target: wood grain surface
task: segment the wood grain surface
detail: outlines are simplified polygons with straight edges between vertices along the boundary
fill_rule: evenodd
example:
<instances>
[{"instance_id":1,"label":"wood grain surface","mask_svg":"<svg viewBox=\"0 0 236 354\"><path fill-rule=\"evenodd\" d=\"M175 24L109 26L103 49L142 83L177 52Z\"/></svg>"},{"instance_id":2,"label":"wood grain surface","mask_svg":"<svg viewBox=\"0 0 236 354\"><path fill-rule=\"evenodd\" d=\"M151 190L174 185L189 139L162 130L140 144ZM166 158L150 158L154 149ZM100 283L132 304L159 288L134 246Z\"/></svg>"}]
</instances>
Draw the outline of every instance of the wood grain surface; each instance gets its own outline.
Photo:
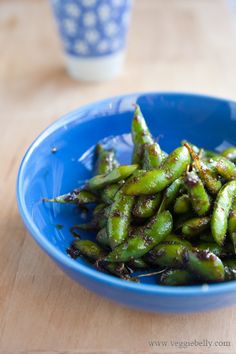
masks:
<instances>
[{"instance_id":1,"label":"wood grain surface","mask_svg":"<svg viewBox=\"0 0 236 354\"><path fill-rule=\"evenodd\" d=\"M109 96L127 92L147 90L166 90L208 93L236 99L236 10L235 1L207 0L135 0L126 64L122 75L114 81L96 84L81 83L70 80L64 69L63 57L55 27L47 0L0 0L0 119L1 123L0 144L0 195L1 201L0 226L0 353L44 354L69 353L97 354L191 353L236 353L236 306L212 312L186 315L170 315L145 313L128 309L99 297L76 284L63 274L35 244L27 233L18 214L15 197L15 180L20 161L27 147L41 131L60 116L80 105ZM195 341L208 340L213 342L211 347L196 345L184 348L184 342Z\"/></svg>"}]
</instances>

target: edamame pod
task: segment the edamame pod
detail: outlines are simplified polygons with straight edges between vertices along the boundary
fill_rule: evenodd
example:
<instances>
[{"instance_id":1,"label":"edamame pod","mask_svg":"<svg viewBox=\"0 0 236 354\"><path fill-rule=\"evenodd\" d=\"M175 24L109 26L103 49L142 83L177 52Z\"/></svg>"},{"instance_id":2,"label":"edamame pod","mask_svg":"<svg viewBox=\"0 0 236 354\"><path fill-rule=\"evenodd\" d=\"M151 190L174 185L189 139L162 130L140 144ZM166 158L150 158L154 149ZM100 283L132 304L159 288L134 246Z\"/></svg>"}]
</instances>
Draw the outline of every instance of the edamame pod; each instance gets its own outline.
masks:
<instances>
[{"instance_id":1,"label":"edamame pod","mask_svg":"<svg viewBox=\"0 0 236 354\"><path fill-rule=\"evenodd\" d=\"M181 238L181 237L174 234L169 234L162 242L162 244L180 244L191 248L192 246L190 242L185 239Z\"/></svg>"},{"instance_id":2,"label":"edamame pod","mask_svg":"<svg viewBox=\"0 0 236 354\"><path fill-rule=\"evenodd\" d=\"M142 168L145 170L150 170L158 168L163 160L165 158L163 153L162 152L158 143L154 143L152 144L145 144L144 146L143 159Z\"/></svg>"},{"instance_id":3,"label":"edamame pod","mask_svg":"<svg viewBox=\"0 0 236 354\"><path fill-rule=\"evenodd\" d=\"M107 204L112 204L114 200L116 194L125 182L126 181L120 181L120 182L106 186L101 192L101 197L104 203L105 202Z\"/></svg>"},{"instance_id":4,"label":"edamame pod","mask_svg":"<svg viewBox=\"0 0 236 354\"><path fill-rule=\"evenodd\" d=\"M169 208L169 206L173 203L177 196L180 190L183 185L183 178L181 177L172 182L170 186L166 188L159 210L159 213Z\"/></svg>"},{"instance_id":5,"label":"edamame pod","mask_svg":"<svg viewBox=\"0 0 236 354\"><path fill-rule=\"evenodd\" d=\"M186 270L180 269L169 269L167 270L161 274L160 280L160 284L163 285L170 286L174 286L189 285L195 283L197 279L196 278L191 272Z\"/></svg>"},{"instance_id":6,"label":"edamame pod","mask_svg":"<svg viewBox=\"0 0 236 354\"><path fill-rule=\"evenodd\" d=\"M103 188L109 184L115 183L127 178L136 170L138 166L136 165L122 165L114 169L109 173L108 174L98 175L90 179L87 183L87 188L91 190L98 190Z\"/></svg>"},{"instance_id":7,"label":"edamame pod","mask_svg":"<svg viewBox=\"0 0 236 354\"><path fill-rule=\"evenodd\" d=\"M167 243L163 242L154 247L153 249L149 251L145 257L145 260L149 263L153 265L157 265L162 267L179 268L185 267L188 261L188 247L186 247L186 245L178 243Z\"/></svg>"},{"instance_id":8,"label":"edamame pod","mask_svg":"<svg viewBox=\"0 0 236 354\"><path fill-rule=\"evenodd\" d=\"M163 213L155 215L142 230L138 231L141 233L133 235L122 244L116 247L112 252L108 254L105 260L109 262L126 262L132 259L141 257L149 251L156 245L162 241L172 230L172 217L169 211L164 211Z\"/></svg>"},{"instance_id":9,"label":"edamame pod","mask_svg":"<svg viewBox=\"0 0 236 354\"><path fill-rule=\"evenodd\" d=\"M226 234L228 223L228 219L233 199L236 193L236 181L232 181L227 183L222 187L217 196L214 206L211 221L211 231L214 239L217 244L222 245L224 241Z\"/></svg>"},{"instance_id":10,"label":"edamame pod","mask_svg":"<svg viewBox=\"0 0 236 354\"><path fill-rule=\"evenodd\" d=\"M216 169L219 174L220 175L227 180L235 180L236 178L236 168L235 164L226 158L222 156L218 156L211 159L212 162Z\"/></svg>"},{"instance_id":11,"label":"edamame pod","mask_svg":"<svg viewBox=\"0 0 236 354\"><path fill-rule=\"evenodd\" d=\"M185 181L192 205L193 208L198 215L201 216L205 215L209 210L210 208L210 200L208 195L201 180L198 176L194 171L193 171L186 173Z\"/></svg>"},{"instance_id":12,"label":"edamame pod","mask_svg":"<svg viewBox=\"0 0 236 354\"><path fill-rule=\"evenodd\" d=\"M74 249L78 250L78 255L81 255L93 262L95 262L100 260L108 253L103 248L96 243L92 241L88 240L75 240L72 245ZM100 267L107 272L111 274L115 275L120 278L128 280L130 273L130 272L127 268L124 263L108 263L106 264L99 264L99 268Z\"/></svg>"},{"instance_id":13,"label":"edamame pod","mask_svg":"<svg viewBox=\"0 0 236 354\"><path fill-rule=\"evenodd\" d=\"M210 218L208 217L202 217L200 218L193 218L183 222L182 229L182 234L185 236L183 237L191 238L202 233L204 231L210 226Z\"/></svg>"},{"instance_id":14,"label":"edamame pod","mask_svg":"<svg viewBox=\"0 0 236 354\"><path fill-rule=\"evenodd\" d=\"M214 242L202 242L195 245L196 249L203 250L207 250L215 254L216 256L221 258L222 257L232 256L234 253L234 251L232 245L226 245L223 247L220 246Z\"/></svg>"},{"instance_id":15,"label":"edamame pod","mask_svg":"<svg viewBox=\"0 0 236 354\"><path fill-rule=\"evenodd\" d=\"M124 193L128 195L147 195L154 194L163 190L175 180L180 177L187 167L190 162L190 156L188 151L186 147L180 147L173 151L166 159L162 166L162 168L149 171L146 172L140 176L132 178L129 182L125 184L124 189Z\"/></svg>"},{"instance_id":16,"label":"edamame pod","mask_svg":"<svg viewBox=\"0 0 236 354\"><path fill-rule=\"evenodd\" d=\"M174 206L174 212L177 214L183 214L190 211L191 209L191 202L189 196L186 194L184 194L182 195L176 199Z\"/></svg>"},{"instance_id":17,"label":"edamame pod","mask_svg":"<svg viewBox=\"0 0 236 354\"><path fill-rule=\"evenodd\" d=\"M52 202L68 204L76 204L74 205L86 204L95 203L97 200L97 196L92 193L89 191L81 189L74 189L72 192L62 195L56 197L51 199L44 198L43 201L46 202Z\"/></svg>"},{"instance_id":18,"label":"edamame pod","mask_svg":"<svg viewBox=\"0 0 236 354\"><path fill-rule=\"evenodd\" d=\"M88 240L77 240L73 242L73 247L74 247L84 256L92 260L97 260L104 257L105 256L107 252L106 253L102 247L101 247L96 243L92 241Z\"/></svg>"},{"instance_id":19,"label":"edamame pod","mask_svg":"<svg viewBox=\"0 0 236 354\"><path fill-rule=\"evenodd\" d=\"M222 261L215 254L210 252L206 250L198 250L194 249L196 250L189 250L188 253L188 262L187 269L194 273L197 276L202 280L212 282L219 282L224 280L225 273L224 272L224 267Z\"/></svg>"},{"instance_id":20,"label":"edamame pod","mask_svg":"<svg viewBox=\"0 0 236 354\"><path fill-rule=\"evenodd\" d=\"M232 146L233 147L230 147L226 149L222 152L221 151L221 155L228 159L229 160L233 162L236 162L236 147Z\"/></svg>"},{"instance_id":21,"label":"edamame pod","mask_svg":"<svg viewBox=\"0 0 236 354\"><path fill-rule=\"evenodd\" d=\"M139 106L137 104L136 107L134 114L134 118L133 118L131 130L134 147L132 161L132 163L137 164L141 164L141 163L143 156L143 150L144 144L151 144L155 143L150 132L147 126L144 118Z\"/></svg>"},{"instance_id":22,"label":"edamame pod","mask_svg":"<svg viewBox=\"0 0 236 354\"><path fill-rule=\"evenodd\" d=\"M105 247L109 247L110 246L109 239L107 232L106 227L102 228L97 234L96 237L96 241L101 245Z\"/></svg>"},{"instance_id":23,"label":"edamame pod","mask_svg":"<svg viewBox=\"0 0 236 354\"><path fill-rule=\"evenodd\" d=\"M154 215L155 212L160 204L161 200L161 195L159 192L158 194L147 196L140 196L138 199L135 203L132 213L135 217L142 218L148 218Z\"/></svg>"},{"instance_id":24,"label":"edamame pod","mask_svg":"<svg viewBox=\"0 0 236 354\"><path fill-rule=\"evenodd\" d=\"M135 204L134 210L133 211L133 215L138 218L147 218L153 216L155 212L161 201L161 194L145 196L140 196ZM150 170L158 168L163 160L166 156L162 152L158 143L151 144L144 144L143 149L143 157L142 168L145 170Z\"/></svg>"},{"instance_id":25,"label":"edamame pod","mask_svg":"<svg viewBox=\"0 0 236 354\"><path fill-rule=\"evenodd\" d=\"M200 279L206 281L216 282L224 280L224 269L223 265L221 261L217 256L210 252L206 251L202 251L195 249L189 249L188 247L178 244L161 244L156 246L153 250L149 252L147 256L146 255L147 260L153 264L165 267L178 268L184 268L190 271L196 275Z\"/></svg>"},{"instance_id":26,"label":"edamame pod","mask_svg":"<svg viewBox=\"0 0 236 354\"><path fill-rule=\"evenodd\" d=\"M118 163L115 158L115 154L114 150L110 149L111 150L105 150L101 144L97 144L96 149L96 163L95 174L98 175L105 174L111 172L114 168L118 166Z\"/></svg>"},{"instance_id":27,"label":"edamame pod","mask_svg":"<svg viewBox=\"0 0 236 354\"><path fill-rule=\"evenodd\" d=\"M134 197L125 195L123 194L122 190L116 194L114 202L111 207L109 215L107 222L107 232L109 240L110 245L112 249L124 242L128 235L131 216L132 210L134 203Z\"/></svg>"},{"instance_id":28,"label":"edamame pod","mask_svg":"<svg viewBox=\"0 0 236 354\"><path fill-rule=\"evenodd\" d=\"M188 149L191 155L194 162L196 168L202 180L206 186L209 191L213 194L217 194L220 189L222 185L220 181L217 178L217 177L212 171L199 157L194 151L189 144L185 143L184 146L186 146Z\"/></svg>"}]
</instances>

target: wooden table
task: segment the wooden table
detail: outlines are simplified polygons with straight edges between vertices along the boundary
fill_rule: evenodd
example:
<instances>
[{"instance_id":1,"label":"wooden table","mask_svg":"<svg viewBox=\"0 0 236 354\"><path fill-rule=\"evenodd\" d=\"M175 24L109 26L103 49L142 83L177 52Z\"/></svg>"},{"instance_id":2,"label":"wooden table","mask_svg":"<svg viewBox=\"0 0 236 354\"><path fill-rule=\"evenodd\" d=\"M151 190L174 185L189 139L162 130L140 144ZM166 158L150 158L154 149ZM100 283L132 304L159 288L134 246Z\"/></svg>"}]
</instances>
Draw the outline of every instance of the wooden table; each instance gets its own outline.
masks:
<instances>
[{"instance_id":1,"label":"wooden table","mask_svg":"<svg viewBox=\"0 0 236 354\"><path fill-rule=\"evenodd\" d=\"M1 211L0 218L0 353L91 353L95 354L148 353L236 353L236 307L205 313L186 315L170 315L145 313L127 309L95 295L76 284L63 274L36 245L28 235L18 213L15 198L15 180L20 161L28 145L44 128L63 114L82 104L120 93L145 90L176 90L207 93L236 99L236 7L234 1L206 0L136 0L129 40L127 59L123 74L114 81L95 84L74 82L66 75L58 38L47 1L13 0L0 0L0 7L0 102L1 108L0 169L1 173L0 182ZM179 345L171 346L171 341L204 340L230 342L230 346L214 346L210 348L195 346L184 349ZM152 346L148 342L157 340L168 343L157 343Z\"/></svg>"}]
</instances>

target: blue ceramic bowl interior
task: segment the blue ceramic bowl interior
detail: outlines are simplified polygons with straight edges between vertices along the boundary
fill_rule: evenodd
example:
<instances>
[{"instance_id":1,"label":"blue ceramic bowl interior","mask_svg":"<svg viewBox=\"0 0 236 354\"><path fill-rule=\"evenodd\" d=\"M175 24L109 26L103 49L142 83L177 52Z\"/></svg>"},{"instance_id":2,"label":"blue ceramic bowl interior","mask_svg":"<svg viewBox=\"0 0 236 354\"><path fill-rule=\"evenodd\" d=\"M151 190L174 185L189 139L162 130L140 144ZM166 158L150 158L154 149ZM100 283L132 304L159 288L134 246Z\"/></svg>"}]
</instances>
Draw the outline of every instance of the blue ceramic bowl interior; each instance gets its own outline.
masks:
<instances>
[{"instance_id":1,"label":"blue ceramic bowl interior","mask_svg":"<svg viewBox=\"0 0 236 354\"><path fill-rule=\"evenodd\" d=\"M73 238L69 230L71 226L85 220L74 206L45 203L41 202L43 197L51 197L68 192L81 185L93 174L92 170L95 144L100 141L108 147L115 147L120 163L130 163L131 159L132 144L130 135L131 123L134 108L133 104L138 103L141 107L151 132L158 138L163 149L168 152L179 146L182 139L186 139L200 146L219 151L231 145L236 145L236 103L220 99L198 95L167 93L144 93L116 97L82 107L58 120L43 132L33 143L28 150L23 160L19 171L17 183L17 195L19 210L26 226L34 239L59 266L68 275L92 291L128 306L149 311L176 312L184 312L206 310L231 304L236 302L236 281L205 286L165 287L157 285L154 277L143 278L140 284L125 281L100 272L82 259L73 260L67 255L66 250ZM83 238L89 235L83 234Z\"/></svg>"}]
</instances>

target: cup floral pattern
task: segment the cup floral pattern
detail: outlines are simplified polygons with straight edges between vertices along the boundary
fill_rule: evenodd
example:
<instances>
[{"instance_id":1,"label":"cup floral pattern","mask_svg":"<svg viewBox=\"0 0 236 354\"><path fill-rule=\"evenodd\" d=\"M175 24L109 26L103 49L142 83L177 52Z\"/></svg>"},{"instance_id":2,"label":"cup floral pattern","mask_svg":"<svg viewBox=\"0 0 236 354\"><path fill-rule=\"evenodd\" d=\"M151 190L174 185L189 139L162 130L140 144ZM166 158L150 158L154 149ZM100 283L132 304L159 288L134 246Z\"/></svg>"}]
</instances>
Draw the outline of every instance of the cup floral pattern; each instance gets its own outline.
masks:
<instances>
[{"instance_id":1,"label":"cup floral pattern","mask_svg":"<svg viewBox=\"0 0 236 354\"><path fill-rule=\"evenodd\" d=\"M126 36L130 18L131 6L132 0L52 0L52 5L58 24L60 33L66 52L71 55L83 57L91 57L108 55L122 50L125 46Z\"/></svg>"}]
</instances>

